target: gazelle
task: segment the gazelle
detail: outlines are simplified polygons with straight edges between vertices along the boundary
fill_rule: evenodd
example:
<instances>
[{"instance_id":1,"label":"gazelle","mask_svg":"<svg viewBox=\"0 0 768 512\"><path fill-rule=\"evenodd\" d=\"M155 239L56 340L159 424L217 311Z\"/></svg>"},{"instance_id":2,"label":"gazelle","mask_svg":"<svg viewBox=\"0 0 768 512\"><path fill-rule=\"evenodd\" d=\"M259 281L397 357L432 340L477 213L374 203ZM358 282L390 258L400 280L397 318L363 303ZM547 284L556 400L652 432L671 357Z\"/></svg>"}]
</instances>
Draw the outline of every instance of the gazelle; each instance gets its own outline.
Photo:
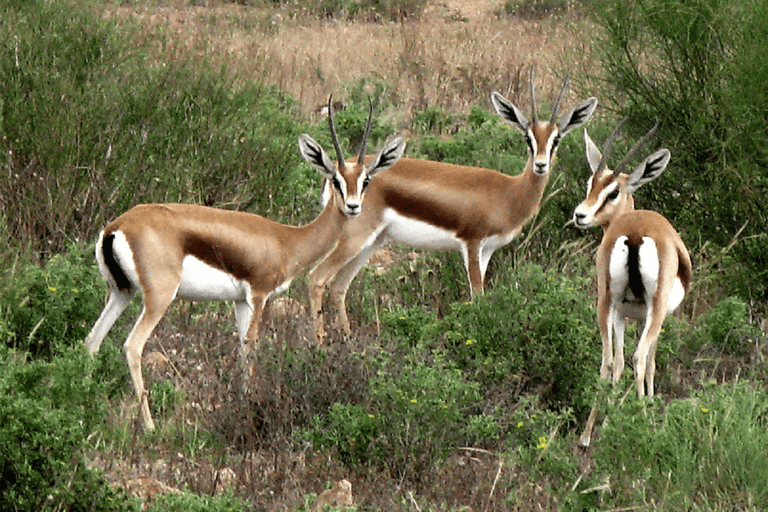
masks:
<instances>
[{"instance_id":1,"label":"gazelle","mask_svg":"<svg viewBox=\"0 0 768 512\"><path fill-rule=\"evenodd\" d=\"M588 120L596 108L597 98L589 98L572 109L558 121L558 104L567 85L567 76L553 105L551 118L547 121L538 120L532 72L530 82L532 110L531 119L527 119L523 112L496 91L490 97L497 113L525 135L530 156L521 175L511 176L493 170L418 159L403 158L369 187L366 208L360 216L347 224L336 248L309 273L310 313L313 319L318 343L322 343L326 335L322 313L323 296L326 285L330 282L332 304L338 314L338 322L346 335L352 334L345 304L348 287L375 250L389 241L425 249L461 251L473 296L483 291L485 272L494 250L511 242L521 231L526 222L538 211L559 142L568 133Z\"/></svg>"},{"instance_id":2,"label":"gazelle","mask_svg":"<svg viewBox=\"0 0 768 512\"><path fill-rule=\"evenodd\" d=\"M613 171L607 168L607 159L621 124L607 141L602 155L585 130L584 136L588 161L593 174L589 179L586 198L575 210L573 220L577 227L585 229L598 224L603 228L603 238L597 252L598 301L597 306L598 321L602 342L601 378L618 382L624 369L623 343L626 319L631 318L645 323L634 356L635 379L638 396L654 396L655 353L663 321L679 306L690 286L692 275L692 266L689 254L681 237L666 218L656 212L647 210L635 210L633 192L642 185L658 177L666 167L670 159L670 150L660 149L643 160L631 174L625 174L624 170L629 161L650 139L655 131L655 127L639 141ZM581 446L589 446L597 411L596 406L592 411L580 440Z\"/></svg>"},{"instance_id":3,"label":"gazelle","mask_svg":"<svg viewBox=\"0 0 768 512\"><path fill-rule=\"evenodd\" d=\"M389 143L367 164L363 162L372 118L371 108L357 163L345 162L335 129L330 99L328 121L337 157L337 164L333 163L321 146L305 133L298 138L301 155L324 176L329 185L324 209L315 220L302 227L284 225L254 214L181 204L149 204L136 206L106 226L99 235L96 245L96 258L100 272L108 285L108 299L105 307L85 341L91 353L96 352L111 327L138 290L143 296L144 308L126 341L124 347L145 430L154 428L141 373L141 357L145 343L175 297L193 300L231 300L235 302L236 323L244 354L248 353L250 344L257 341L259 325L265 303L272 294L284 291L296 275L308 268L333 248L346 222L361 213L363 200L369 180L395 163L404 154L405 142L401 137Z\"/></svg>"}]
</instances>

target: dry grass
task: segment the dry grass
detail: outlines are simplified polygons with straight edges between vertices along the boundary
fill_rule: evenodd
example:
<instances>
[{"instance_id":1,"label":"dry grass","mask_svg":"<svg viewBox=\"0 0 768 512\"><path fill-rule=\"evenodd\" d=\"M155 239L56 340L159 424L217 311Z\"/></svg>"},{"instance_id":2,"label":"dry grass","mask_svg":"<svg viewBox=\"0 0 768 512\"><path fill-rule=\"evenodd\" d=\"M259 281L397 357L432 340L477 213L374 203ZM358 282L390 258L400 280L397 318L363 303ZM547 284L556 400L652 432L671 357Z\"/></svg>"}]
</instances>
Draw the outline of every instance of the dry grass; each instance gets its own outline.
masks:
<instances>
[{"instance_id":1,"label":"dry grass","mask_svg":"<svg viewBox=\"0 0 768 512\"><path fill-rule=\"evenodd\" d=\"M573 26L582 24L576 17L527 20L496 16L493 11L503 4L499 1L465 2L453 0L434 4L419 18L397 23L371 23L312 19L272 8L260 8L229 4L200 7L163 2L154 6L121 7L110 13L120 18L131 17L140 19L150 31L163 33L166 43L160 50L163 58L174 58L183 55L209 59L212 64L224 64L242 80L255 80L275 84L298 101L303 113L310 114L332 94L343 99L345 88L362 80L385 83L394 111L390 114L404 128L413 112L436 106L452 112L462 112L474 105L486 106L490 91L496 90L527 106L527 69L534 62L537 66L537 96L545 103L559 90L559 75L566 69L580 69L571 56L584 54L582 43L574 35ZM584 94L572 90L573 99Z\"/></svg>"}]
</instances>

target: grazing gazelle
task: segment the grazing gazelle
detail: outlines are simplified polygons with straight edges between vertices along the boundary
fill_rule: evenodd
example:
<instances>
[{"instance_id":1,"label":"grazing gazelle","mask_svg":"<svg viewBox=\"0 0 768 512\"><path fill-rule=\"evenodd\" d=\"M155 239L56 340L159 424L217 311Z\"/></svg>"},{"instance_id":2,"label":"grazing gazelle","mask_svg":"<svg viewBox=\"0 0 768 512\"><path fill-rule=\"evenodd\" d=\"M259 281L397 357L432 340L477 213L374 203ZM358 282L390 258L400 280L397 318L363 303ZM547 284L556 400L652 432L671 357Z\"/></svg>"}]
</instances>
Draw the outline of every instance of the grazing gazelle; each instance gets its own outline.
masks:
<instances>
[{"instance_id":1,"label":"grazing gazelle","mask_svg":"<svg viewBox=\"0 0 768 512\"><path fill-rule=\"evenodd\" d=\"M602 360L600 376L615 383L619 380L624 368L624 332L627 317L645 323L634 356L635 380L638 395L653 397L654 390L655 353L663 321L679 306L691 283L692 266L689 254L681 237L666 218L653 211L634 209L633 193L637 188L659 176L670 161L670 152L666 149L658 150L643 160L631 174L622 173L630 159L648 142L655 131L655 127L633 147L620 164L612 171L605 165L620 124L607 142L602 155L585 130L584 134L587 158L593 174L589 179L586 199L576 208L573 219L577 227L584 229L599 224L603 230L603 238L597 252L598 301L597 306L598 321L602 342ZM592 411L580 440L581 446L589 446L597 411L596 406Z\"/></svg>"},{"instance_id":2,"label":"grazing gazelle","mask_svg":"<svg viewBox=\"0 0 768 512\"><path fill-rule=\"evenodd\" d=\"M317 343L322 343L326 335L322 313L323 296L326 285L330 282L331 303L338 315L338 323L346 335L352 334L345 304L348 286L376 249L389 241L418 248L438 250L457 250L461 252L469 279L472 296L483 291L485 272L494 250L511 242L538 211L558 145L566 134L589 119L597 106L597 99L590 98L577 105L558 121L558 105L567 84L567 76L553 105L551 119L544 121L538 120L532 73L530 78L532 113L530 121L515 105L495 91L490 98L498 114L524 134L529 152L527 163L521 174L512 176L493 170L418 159L403 158L369 187L365 211L360 216L347 224L336 248L310 272L310 313L313 318Z\"/></svg>"},{"instance_id":3,"label":"grazing gazelle","mask_svg":"<svg viewBox=\"0 0 768 512\"><path fill-rule=\"evenodd\" d=\"M109 292L106 306L85 341L91 353L96 352L111 327L138 290L143 296L144 308L126 341L124 347L145 430L154 428L141 373L141 357L145 343L175 297L193 300L230 300L235 302L236 324L244 355L258 339L259 325L265 303L272 294L284 291L296 275L309 268L334 247L346 221L361 214L364 195L370 179L396 162L404 153L405 143L401 137L389 143L367 164L363 162L371 123L372 108L357 162L345 162L335 130L330 99L328 120L338 162L333 163L321 146L306 134L299 136L299 146L302 156L323 175L329 184L325 207L315 220L302 227L284 225L254 214L181 204L149 204L136 206L106 226L99 235L96 246L96 258L100 272L107 283Z\"/></svg>"}]
</instances>

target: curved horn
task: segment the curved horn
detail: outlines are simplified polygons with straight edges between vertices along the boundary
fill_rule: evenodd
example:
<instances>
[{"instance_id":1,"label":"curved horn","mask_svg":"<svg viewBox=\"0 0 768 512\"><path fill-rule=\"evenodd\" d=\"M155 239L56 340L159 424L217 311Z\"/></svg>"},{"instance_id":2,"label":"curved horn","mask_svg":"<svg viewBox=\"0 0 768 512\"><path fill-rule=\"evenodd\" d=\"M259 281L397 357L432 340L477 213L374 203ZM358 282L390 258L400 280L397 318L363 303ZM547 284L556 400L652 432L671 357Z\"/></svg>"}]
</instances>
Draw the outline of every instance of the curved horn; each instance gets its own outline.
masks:
<instances>
[{"instance_id":1,"label":"curved horn","mask_svg":"<svg viewBox=\"0 0 768 512\"><path fill-rule=\"evenodd\" d=\"M532 64L530 68L529 77L530 85L530 89L532 108L531 124L536 124L538 121L537 108L535 95L534 80L534 64Z\"/></svg>"},{"instance_id":2,"label":"curved horn","mask_svg":"<svg viewBox=\"0 0 768 512\"><path fill-rule=\"evenodd\" d=\"M332 95L330 95L328 101L328 121L333 143L336 151L339 169L343 169L345 165L345 161L338 137L333 119L332 100Z\"/></svg>"},{"instance_id":3,"label":"curved horn","mask_svg":"<svg viewBox=\"0 0 768 512\"><path fill-rule=\"evenodd\" d=\"M364 134L361 143L361 145L358 157L358 164L363 164L367 149L368 140L370 133L372 121L373 111L373 106L371 98L369 96L369 114Z\"/></svg>"},{"instance_id":4,"label":"curved horn","mask_svg":"<svg viewBox=\"0 0 768 512\"><path fill-rule=\"evenodd\" d=\"M614 175L617 176L621 173L629 162L636 154L636 153L648 143L655 133L658 127L658 119L653 127L641 140L637 142L624 158L617 166L614 171Z\"/></svg>"},{"instance_id":5,"label":"curved horn","mask_svg":"<svg viewBox=\"0 0 768 512\"><path fill-rule=\"evenodd\" d=\"M607 141L604 143L601 159L595 172L595 174L604 170L606 166L608 158L619 132L623 126L629 118L628 116L621 120L621 121L614 130Z\"/></svg>"},{"instance_id":6,"label":"curved horn","mask_svg":"<svg viewBox=\"0 0 768 512\"><path fill-rule=\"evenodd\" d=\"M557 113L559 106L560 101L569 81L569 71L565 77L560 91L552 107L552 113L551 117L550 124L556 124L557 120Z\"/></svg>"}]
</instances>

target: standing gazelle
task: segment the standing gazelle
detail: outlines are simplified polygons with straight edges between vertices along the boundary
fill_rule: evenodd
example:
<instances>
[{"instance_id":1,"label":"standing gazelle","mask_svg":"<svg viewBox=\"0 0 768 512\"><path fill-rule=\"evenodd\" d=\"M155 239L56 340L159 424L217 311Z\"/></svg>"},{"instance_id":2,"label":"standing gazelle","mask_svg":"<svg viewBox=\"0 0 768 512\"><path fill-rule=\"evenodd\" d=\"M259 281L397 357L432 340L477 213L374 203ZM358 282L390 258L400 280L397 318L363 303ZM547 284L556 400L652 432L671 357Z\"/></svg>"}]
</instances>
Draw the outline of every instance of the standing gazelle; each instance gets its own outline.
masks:
<instances>
[{"instance_id":1,"label":"standing gazelle","mask_svg":"<svg viewBox=\"0 0 768 512\"><path fill-rule=\"evenodd\" d=\"M637 188L659 176L670 161L670 152L666 149L658 150L643 160L631 174L622 173L630 159L648 142L655 131L655 127L640 141L633 148L613 171L607 168L606 161L621 124L614 132L606 144L602 155L585 130L584 134L587 158L593 174L589 179L586 199L576 208L573 219L576 226L583 229L599 224L603 230L603 238L597 252L598 299L597 310L602 346L601 378L618 382L624 369L623 339L626 319L631 318L645 323L634 356L635 378L638 395L652 397L654 392L655 353L663 321L678 307L689 288L692 276L692 266L689 254L680 236L667 219L654 211L634 209L633 193ZM597 411L596 406L592 411L580 440L581 446L589 446Z\"/></svg>"},{"instance_id":2,"label":"standing gazelle","mask_svg":"<svg viewBox=\"0 0 768 512\"><path fill-rule=\"evenodd\" d=\"M257 342L259 325L265 303L272 294L284 291L296 275L310 267L333 248L346 222L359 215L369 180L395 163L403 154L406 142L399 138L389 143L367 164L363 163L371 122L372 108L357 162L345 162L335 130L330 99L328 119L338 163L333 163L321 146L306 134L299 136L299 146L302 156L323 175L328 183L328 198L320 215L307 225L299 227L284 225L254 214L181 204L150 204L136 206L106 226L97 237L96 254L99 269L109 288L107 304L86 340L90 353L96 352L113 324L129 303L136 290L143 294L144 308L126 341L124 347L145 430L154 428L141 373L141 357L145 343L175 297L193 300L231 300L235 302L236 323L244 354L249 353L249 344Z\"/></svg>"},{"instance_id":3,"label":"standing gazelle","mask_svg":"<svg viewBox=\"0 0 768 512\"><path fill-rule=\"evenodd\" d=\"M494 250L511 242L538 210L559 142L569 132L589 119L597 106L597 99L590 98L577 105L558 121L557 112L559 102L567 84L567 76L553 106L551 119L542 122L538 118L531 71L531 91L532 113L530 122L520 109L495 91L490 98L498 114L524 133L529 151L528 162L520 175L510 176L494 170L416 159L403 158L369 187L365 211L357 218L347 224L336 248L310 272L310 307L318 343L322 343L325 337L322 304L325 287L331 281L331 301L338 314L338 322L346 335L352 334L345 304L348 286L377 248L390 241L418 248L438 250L458 250L462 254L473 296L483 291L485 272Z\"/></svg>"}]
</instances>

